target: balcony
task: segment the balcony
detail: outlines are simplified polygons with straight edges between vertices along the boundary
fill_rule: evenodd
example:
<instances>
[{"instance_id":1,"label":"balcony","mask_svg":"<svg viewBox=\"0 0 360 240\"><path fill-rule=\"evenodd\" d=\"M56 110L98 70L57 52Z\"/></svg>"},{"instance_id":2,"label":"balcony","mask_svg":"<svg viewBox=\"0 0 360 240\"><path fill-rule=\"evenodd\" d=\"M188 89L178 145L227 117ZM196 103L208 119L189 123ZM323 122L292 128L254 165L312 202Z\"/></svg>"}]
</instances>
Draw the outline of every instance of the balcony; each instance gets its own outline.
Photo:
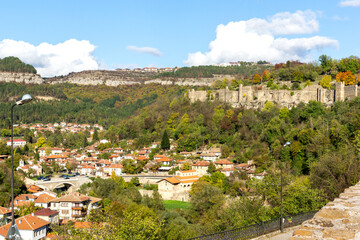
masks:
<instances>
[{"instance_id":1,"label":"balcony","mask_svg":"<svg viewBox=\"0 0 360 240\"><path fill-rule=\"evenodd\" d=\"M72 210L79 210L79 211L83 210L83 207L79 206L76 206L72 207Z\"/></svg>"}]
</instances>

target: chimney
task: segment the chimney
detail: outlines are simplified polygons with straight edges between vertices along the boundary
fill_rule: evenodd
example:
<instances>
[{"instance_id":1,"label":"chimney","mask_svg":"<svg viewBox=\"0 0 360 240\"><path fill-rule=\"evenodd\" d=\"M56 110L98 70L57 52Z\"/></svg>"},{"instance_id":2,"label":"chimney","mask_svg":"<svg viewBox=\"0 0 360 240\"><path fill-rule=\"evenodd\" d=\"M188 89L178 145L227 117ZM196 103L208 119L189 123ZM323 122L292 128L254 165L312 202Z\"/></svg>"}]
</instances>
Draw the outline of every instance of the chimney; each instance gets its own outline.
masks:
<instances>
[{"instance_id":1,"label":"chimney","mask_svg":"<svg viewBox=\"0 0 360 240\"><path fill-rule=\"evenodd\" d=\"M20 218L19 223L20 225L22 221L22 220Z\"/></svg>"},{"instance_id":2,"label":"chimney","mask_svg":"<svg viewBox=\"0 0 360 240\"><path fill-rule=\"evenodd\" d=\"M34 213L30 214L33 216L34 216Z\"/></svg>"}]
</instances>

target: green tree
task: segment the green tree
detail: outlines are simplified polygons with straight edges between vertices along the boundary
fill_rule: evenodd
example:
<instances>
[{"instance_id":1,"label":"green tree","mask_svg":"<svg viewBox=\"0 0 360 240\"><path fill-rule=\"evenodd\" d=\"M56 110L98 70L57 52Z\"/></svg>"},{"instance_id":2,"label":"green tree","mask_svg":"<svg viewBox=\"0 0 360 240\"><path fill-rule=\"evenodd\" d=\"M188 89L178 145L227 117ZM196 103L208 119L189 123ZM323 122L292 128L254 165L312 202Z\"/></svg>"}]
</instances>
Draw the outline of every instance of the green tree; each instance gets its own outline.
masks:
<instances>
[{"instance_id":1,"label":"green tree","mask_svg":"<svg viewBox=\"0 0 360 240\"><path fill-rule=\"evenodd\" d=\"M161 143L161 149L167 150L170 149L170 143L168 135L166 129L163 134L162 140Z\"/></svg>"}]
</instances>

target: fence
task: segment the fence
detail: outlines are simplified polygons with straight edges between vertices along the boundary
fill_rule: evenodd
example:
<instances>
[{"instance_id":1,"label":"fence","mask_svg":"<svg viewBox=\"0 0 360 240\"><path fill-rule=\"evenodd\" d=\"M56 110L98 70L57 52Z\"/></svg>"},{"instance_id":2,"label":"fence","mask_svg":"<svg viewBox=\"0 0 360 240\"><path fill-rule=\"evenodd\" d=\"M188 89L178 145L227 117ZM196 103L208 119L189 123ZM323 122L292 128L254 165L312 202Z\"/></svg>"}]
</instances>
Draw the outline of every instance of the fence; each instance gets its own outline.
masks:
<instances>
[{"instance_id":1,"label":"fence","mask_svg":"<svg viewBox=\"0 0 360 240\"><path fill-rule=\"evenodd\" d=\"M242 240L254 238L280 229L280 218L276 218L268 221L255 224L226 231L197 237L189 239L187 240ZM316 211L312 212L304 213L301 214L291 215L284 217L284 226L285 228L298 225L307 220L312 218L315 215Z\"/></svg>"}]
</instances>

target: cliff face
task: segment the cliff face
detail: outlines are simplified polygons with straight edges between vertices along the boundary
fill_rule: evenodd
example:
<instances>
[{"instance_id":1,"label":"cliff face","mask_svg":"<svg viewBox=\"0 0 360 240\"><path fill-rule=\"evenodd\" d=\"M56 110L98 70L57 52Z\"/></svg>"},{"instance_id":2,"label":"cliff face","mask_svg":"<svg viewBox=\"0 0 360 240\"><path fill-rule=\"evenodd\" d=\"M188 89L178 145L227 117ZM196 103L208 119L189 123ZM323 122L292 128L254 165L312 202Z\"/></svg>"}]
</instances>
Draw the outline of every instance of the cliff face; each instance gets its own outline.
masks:
<instances>
[{"instance_id":1,"label":"cliff face","mask_svg":"<svg viewBox=\"0 0 360 240\"><path fill-rule=\"evenodd\" d=\"M36 74L28 73L20 73L4 72L0 72L0 82L13 82L31 84L39 84L43 83L43 80L40 75Z\"/></svg>"},{"instance_id":2,"label":"cliff face","mask_svg":"<svg viewBox=\"0 0 360 240\"><path fill-rule=\"evenodd\" d=\"M52 84L68 82L69 83L81 85L94 85L103 84L109 86L129 85L140 84L149 84L154 83L164 85L170 85L193 86L210 86L217 78L197 79L185 78L181 79L179 78L175 79L169 78L156 78L157 73L143 72L136 72L114 71L97 70L93 71L84 71L76 73L70 73L69 75L62 77L57 77L46 80Z\"/></svg>"}]
</instances>

